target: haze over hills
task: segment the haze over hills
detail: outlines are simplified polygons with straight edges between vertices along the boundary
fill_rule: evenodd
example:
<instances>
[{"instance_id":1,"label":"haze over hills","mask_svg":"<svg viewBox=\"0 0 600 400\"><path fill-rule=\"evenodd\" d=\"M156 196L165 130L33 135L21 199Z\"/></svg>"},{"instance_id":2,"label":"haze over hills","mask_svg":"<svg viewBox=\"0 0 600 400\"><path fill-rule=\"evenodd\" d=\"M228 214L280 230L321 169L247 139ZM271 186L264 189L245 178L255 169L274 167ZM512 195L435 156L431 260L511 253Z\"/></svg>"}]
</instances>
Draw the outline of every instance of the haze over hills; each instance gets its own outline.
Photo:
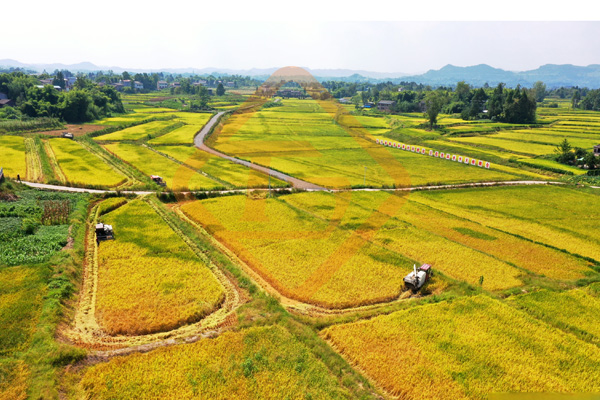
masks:
<instances>
[{"instance_id":1,"label":"haze over hills","mask_svg":"<svg viewBox=\"0 0 600 400\"><path fill-rule=\"evenodd\" d=\"M305 68L320 80L339 80L353 82L367 82L390 81L397 83L403 81L420 83L433 86L448 85L454 85L461 80L475 86L482 86L486 84L494 86L501 82L512 88L518 85L530 87L537 81L543 81L549 88L564 86L577 86L593 88L600 88L600 65L596 64L585 66L547 64L533 70L516 72L493 67L486 64L481 64L473 66L461 67L448 64L438 70L430 70L422 74L410 75L403 73L391 73L346 69L315 69ZM60 63L44 64L28 64L10 59L2 59L0 63L0 67L9 68L19 68L41 72L45 70L50 73L57 69L66 69L73 72L107 71L111 70L116 73L121 73L125 71L136 73L147 72L160 72L182 74L190 73L201 75L215 74L252 76L258 79L265 79L279 68L268 68L232 69L211 67L201 68L180 68L146 69L126 68L115 66L98 66L89 62L83 62L69 65Z\"/></svg>"}]
</instances>

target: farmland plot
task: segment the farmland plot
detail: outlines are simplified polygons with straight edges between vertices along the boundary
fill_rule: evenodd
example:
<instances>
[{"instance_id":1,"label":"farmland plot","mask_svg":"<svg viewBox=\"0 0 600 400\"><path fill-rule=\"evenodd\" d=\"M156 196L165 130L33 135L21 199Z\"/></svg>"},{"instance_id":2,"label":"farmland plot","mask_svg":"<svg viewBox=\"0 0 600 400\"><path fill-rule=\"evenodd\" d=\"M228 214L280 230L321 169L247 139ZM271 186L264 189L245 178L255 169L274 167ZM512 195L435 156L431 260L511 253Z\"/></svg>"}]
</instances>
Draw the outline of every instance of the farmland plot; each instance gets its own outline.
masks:
<instances>
[{"instance_id":1,"label":"farmland plot","mask_svg":"<svg viewBox=\"0 0 600 400\"><path fill-rule=\"evenodd\" d=\"M5 176L16 179L18 173L24 180L27 172L24 137L3 135L0 138L0 150L1 154L0 165L4 170Z\"/></svg>"},{"instance_id":2,"label":"farmland plot","mask_svg":"<svg viewBox=\"0 0 600 400\"><path fill-rule=\"evenodd\" d=\"M224 185L203 175L198 173L192 169L177 163L145 147L131 144L121 143L103 145L110 152L141 171L148 176L153 175L160 175L171 190L208 190L218 188Z\"/></svg>"},{"instance_id":3,"label":"farmland plot","mask_svg":"<svg viewBox=\"0 0 600 400\"><path fill-rule=\"evenodd\" d=\"M222 399L307 399L349 399L350 395L338 382L323 363L303 344L282 327L272 326L268 327L256 327L236 332L227 332L214 339L206 339L190 344L161 348L147 354L136 354L124 357L117 357L106 363L93 366L86 371L80 384L81 396L100 400L107 399L159 398L176 400L189 398Z\"/></svg>"},{"instance_id":4,"label":"farmland plot","mask_svg":"<svg viewBox=\"0 0 600 400\"><path fill-rule=\"evenodd\" d=\"M184 146L154 146L155 149L195 169L201 170L209 175L227 183L235 187L245 187L249 188L262 187L267 187L269 184L269 177L254 170L219 157L209 154L194 147ZM287 183L272 177L270 183L272 187L287 187Z\"/></svg>"},{"instance_id":5,"label":"farmland plot","mask_svg":"<svg viewBox=\"0 0 600 400\"><path fill-rule=\"evenodd\" d=\"M599 197L585 192L556 186L546 187L526 186L528 187L501 187L485 189L470 189L439 192L423 192L413 195L411 199L469 220L563 250L600 261L600 240L597 234L598 216L596 210L600 204Z\"/></svg>"},{"instance_id":6,"label":"farmland plot","mask_svg":"<svg viewBox=\"0 0 600 400\"><path fill-rule=\"evenodd\" d=\"M175 232L142 200L135 200L103 216L102 221L113 226L115 231L115 240L101 243L98 250L98 276L97 317L102 327L110 334L142 334L170 330L187 323L196 322L216 309L224 299L224 290L207 265L200 261Z\"/></svg>"},{"instance_id":7,"label":"farmland plot","mask_svg":"<svg viewBox=\"0 0 600 400\"><path fill-rule=\"evenodd\" d=\"M135 140L150 138L160 135L171 129L175 129L176 125L173 121L155 121L135 126L111 133L93 138L97 141L112 141Z\"/></svg>"},{"instance_id":8,"label":"farmland plot","mask_svg":"<svg viewBox=\"0 0 600 400\"><path fill-rule=\"evenodd\" d=\"M569 393L592 393L600 391L600 348L580 340L574 336L553 328L499 301L481 295L402 311L364 321L343 325L336 325L324 330L321 335L338 351L393 396L416 399L434 399L483 398L492 393L524 392ZM414 384L417 376L419 385Z\"/></svg>"},{"instance_id":9,"label":"farmland plot","mask_svg":"<svg viewBox=\"0 0 600 400\"><path fill-rule=\"evenodd\" d=\"M111 187L117 186L125 181L126 177L106 164L103 160L89 152L78 143L69 139L56 138L49 141L59 166L67 179L69 183Z\"/></svg>"}]
</instances>

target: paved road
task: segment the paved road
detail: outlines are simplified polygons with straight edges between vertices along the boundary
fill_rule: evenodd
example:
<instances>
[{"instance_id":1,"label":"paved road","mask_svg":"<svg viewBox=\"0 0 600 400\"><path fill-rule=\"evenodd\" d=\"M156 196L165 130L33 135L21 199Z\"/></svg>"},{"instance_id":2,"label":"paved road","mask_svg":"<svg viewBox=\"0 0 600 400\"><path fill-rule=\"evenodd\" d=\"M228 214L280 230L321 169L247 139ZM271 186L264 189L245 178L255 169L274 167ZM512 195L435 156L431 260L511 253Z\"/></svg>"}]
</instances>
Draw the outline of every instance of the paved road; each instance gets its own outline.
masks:
<instances>
[{"instance_id":1,"label":"paved road","mask_svg":"<svg viewBox=\"0 0 600 400\"><path fill-rule=\"evenodd\" d=\"M222 111L213 116L209 121L196 136L194 139L194 143L196 147L208 153L248 167L290 183L295 188L309 190L317 190L324 191L328 189L296 178L275 170L230 156L211 148L204 144L205 138L221 116L226 112Z\"/></svg>"},{"instance_id":2,"label":"paved road","mask_svg":"<svg viewBox=\"0 0 600 400\"><path fill-rule=\"evenodd\" d=\"M34 188L40 189L60 191L64 191L78 193L95 193L99 194L108 193L116 193L116 190L106 190L74 187L55 185L46 184L30 182L26 181L22 181L21 183ZM130 194L143 195L155 193L154 191L118 191L121 193L126 194Z\"/></svg>"},{"instance_id":3,"label":"paved road","mask_svg":"<svg viewBox=\"0 0 600 400\"><path fill-rule=\"evenodd\" d=\"M492 182L477 182L471 183L428 186L421 186L391 189L368 188L346 189L333 189L327 191L334 192L357 191L412 191L435 190L444 190L473 187L507 186L524 185L563 185L566 183L553 181L494 181ZM79 193L116 193L116 190L106 190L82 188L54 185L22 181L23 184L35 188L48 190L63 191ZM251 191L266 191L270 189L232 189L228 190L206 191L212 193L225 194L244 193ZM122 191L118 193L128 194L143 195L157 193L152 191ZM305 191L319 191L328 190L323 188L314 189L310 188ZM285 188L271 189L273 192L290 190ZM600 189L600 187L589 186L591 187ZM181 192L184 194L190 193L188 192Z\"/></svg>"}]
</instances>

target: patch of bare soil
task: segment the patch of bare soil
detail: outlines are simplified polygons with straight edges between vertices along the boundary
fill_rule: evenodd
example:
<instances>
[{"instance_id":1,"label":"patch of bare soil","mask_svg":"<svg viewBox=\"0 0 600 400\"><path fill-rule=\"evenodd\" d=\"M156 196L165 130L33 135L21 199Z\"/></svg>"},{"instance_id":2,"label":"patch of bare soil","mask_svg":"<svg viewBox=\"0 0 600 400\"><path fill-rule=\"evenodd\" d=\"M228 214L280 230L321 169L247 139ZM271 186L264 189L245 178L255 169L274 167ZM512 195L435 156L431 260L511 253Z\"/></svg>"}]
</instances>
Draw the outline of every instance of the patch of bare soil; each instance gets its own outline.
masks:
<instances>
[{"instance_id":1,"label":"patch of bare soil","mask_svg":"<svg viewBox=\"0 0 600 400\"><path fill-rule=\"evenodd\" d=\"M63 129L47 131L43 131L33 132L33 133L46 135L49 136L61 136L63 132L67 132L71 133L75 136L82 136L88 133L94 132L106 128L106 126L98 125L87 125L67 124Z\"/></svg>"}]
</instances>

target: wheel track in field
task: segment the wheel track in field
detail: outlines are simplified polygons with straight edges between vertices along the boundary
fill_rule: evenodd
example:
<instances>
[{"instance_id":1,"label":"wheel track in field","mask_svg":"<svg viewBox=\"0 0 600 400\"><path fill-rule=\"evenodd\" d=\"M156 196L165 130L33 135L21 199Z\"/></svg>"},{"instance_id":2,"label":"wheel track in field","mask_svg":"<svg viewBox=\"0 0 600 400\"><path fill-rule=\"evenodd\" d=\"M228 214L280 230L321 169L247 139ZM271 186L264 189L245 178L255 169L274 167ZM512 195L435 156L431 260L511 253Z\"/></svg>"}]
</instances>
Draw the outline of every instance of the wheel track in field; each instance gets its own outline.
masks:
<instances>
[{"instance_id":1,"label":"wheel track in field","mask_svg":"<svg viewBox=\"0 0 600 400\"><path fill-rule=\"evenodd\" d=\"M98 247L95 237L95 225L98 218L98 203L93 206L86 221L85 252L82 287L72 324L60 332L61 336L77 345L97 350L88 357L92 361L101 361L113 356L139 352L149 351L155 348L176 344L193 342L206 337L212 337L216 335L225 327L232 324L235 316L234 312L244 301L237 286L213 263L207 257L198 246L190 239L174 224L165 210L151 201L145 200L157 213L185 242L190 248L211 270L224 289L225 299L219 308L198 322L186 325L167 331L141 335L110 335L103 330L96 319L96 306L98 282Z\"/></svg>"}]
</instances>

